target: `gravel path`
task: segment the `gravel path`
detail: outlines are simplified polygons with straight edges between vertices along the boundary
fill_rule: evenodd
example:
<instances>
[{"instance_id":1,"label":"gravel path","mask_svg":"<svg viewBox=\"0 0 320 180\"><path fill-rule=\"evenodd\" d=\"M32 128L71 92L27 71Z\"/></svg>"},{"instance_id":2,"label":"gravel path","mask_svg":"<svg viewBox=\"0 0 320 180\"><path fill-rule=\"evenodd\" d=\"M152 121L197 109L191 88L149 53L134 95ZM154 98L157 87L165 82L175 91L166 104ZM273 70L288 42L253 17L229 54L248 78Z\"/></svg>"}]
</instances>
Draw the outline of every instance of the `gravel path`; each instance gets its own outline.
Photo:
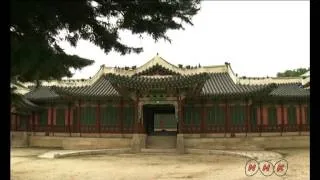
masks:
<instances>
[{"instance_id":1,"label":"gravel path","mask_svg":"<svg viewBox=\"0 0 320 180\"><path fill-rule=\"evenodd\" d=\"M71 157L60 159L46 159L38 158L39 155L49 151L49 149L16 148L11 150L11 179L18 180L104 180L112 179L130 180L134 179L145 180L161 179L165 180L172 179L199 179L209 180L213 179L222 180L229 179L233 180L258 179L266 179L263 175L258 172L254 177L246 177L244 170L248 158L234 156L216 155L190 154L179 155L175 154L130 154L102 155ZM284 158L288 161L289 165L287 174L283 177L279 177L275 175L268 177L268 179L309 179L309 149L294 149L290 150L273 150L284 155ZM263 157L269 157L274 155L267 153L251 152L254 156Z\"/></svg>"}]
</instances>

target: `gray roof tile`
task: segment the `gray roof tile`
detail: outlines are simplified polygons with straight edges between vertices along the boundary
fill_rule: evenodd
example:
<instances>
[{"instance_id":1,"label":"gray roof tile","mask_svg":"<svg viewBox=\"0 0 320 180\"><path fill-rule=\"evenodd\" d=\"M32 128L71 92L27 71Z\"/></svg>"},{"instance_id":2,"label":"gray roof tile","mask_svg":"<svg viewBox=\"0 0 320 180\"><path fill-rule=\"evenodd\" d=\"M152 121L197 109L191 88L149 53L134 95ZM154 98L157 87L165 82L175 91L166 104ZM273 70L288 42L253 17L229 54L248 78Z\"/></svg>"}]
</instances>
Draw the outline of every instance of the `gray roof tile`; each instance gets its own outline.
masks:
<instances>
[{"instance_id":1,"label":"gray roof tile","mask_svg":"<svg viewBox=\"0 0 320 180\"><path fill-rule=\"evenodd\" d=\"M190 76L175 76L159 78L147 78L138 76L130 77L110 75L103 76L93 84L89 86L77 87L55 87L57 86L36 88L24 96L29 100L52 99L56 99L62 96L100 97L116 97L120 95L112 84L116 84L121 86L125 86L131 88L149 88L170 87L174 88L181 87L187 87L204 82L204 84L201 90L201 95L206 96L244 95L250 95L254 93L268 95L272 97L309 97L310 91L302 88L297 84L282 84L274 85L276 84L262 85L242 85L234 83L228 73L213 73L209 74L197 74Z\"/></svg>"},{"instance_id":2,"label":"gray roof tile","mask_svg":"<svg viewBox=\"0 0 320 180\"><path fill-rule=\"evenodd\" d=\"M209 78L205 83L202 89L201 94L204 95L237 95L249 93L253 93L259 91L265 90L267 88L271 86L269 85L241 85L234 83L228 73L216 73L212 74L209 74Z\"/></svg>"},{"instance_id":3,"label":"gray roof tile","mask_svg":"<svg viewBox=\"0 0 320 180\"><path fill-rule=\"evenodd\" d=\"M59 94L58 94L49 87L48 87L40 86L42 87L35 88L29 92L24 95L25 98L28 99L32 100L39 99L56 99L60 97Z\"/></svg>"},{"instance_id":4,"label":"gray roof tile","mask_svg":"<svg viewBox=\"0 0 320 180\"><path fill-rule=\"evenodd\" d=\"M305 89L300 85L302 84L287 84L283 85L280 85L272 91L269 95L275 97L309 97L310 95L310 91L306 89Z\"/></svg>"},{"instance_id":5,"label":"gray roof tile","mask_svg":"<svg viewBox=\"0 0 320 180\"><path fill-rule=\"evenodd\" d=\"M115 96L119 96L119 94L109 81L109 80L104 77L102 77L90 86L78 87L54 87L55 91L59 93L60 94L68 95L85 96L105 97Z\"/></svg>"}]
</instances>

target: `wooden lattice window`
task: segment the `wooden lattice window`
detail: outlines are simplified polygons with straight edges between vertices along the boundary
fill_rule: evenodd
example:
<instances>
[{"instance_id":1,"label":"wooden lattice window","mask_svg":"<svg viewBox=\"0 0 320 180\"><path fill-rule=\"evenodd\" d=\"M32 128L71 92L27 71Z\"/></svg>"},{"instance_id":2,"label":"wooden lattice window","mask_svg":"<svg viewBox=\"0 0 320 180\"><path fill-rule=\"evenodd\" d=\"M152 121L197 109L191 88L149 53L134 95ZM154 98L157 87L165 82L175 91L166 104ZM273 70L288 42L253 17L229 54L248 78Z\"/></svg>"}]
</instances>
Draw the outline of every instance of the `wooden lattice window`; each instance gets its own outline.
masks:
<instances>
[{"instance_id":1,"label":"wooden lattice window","mask_svg":"<svg viewBox=\"0 0 320 180\"><path fill-rule=\"evenodd\" d=\"M59 107L61 108L56 108L56 125L65 125L65 108L63 108Z\"/></svg>"},{"instance_id":2,"label":"wooden lattice window","mask_svg":"<svg viewBox=\"0 0 320 180\"><path fill-rule=\"evenodd\" d=\"M258 124L258 115L257 110L260 109L256 106L252 107L252 113L251 111L252 115L251 113L250 123L251 127L256 127Z\"/></svg>"},{"instance_id":3,"label":"wooden lattice window","mask_svg":"<svg viewBox=\"0 0 320 180\"><path fill-rule=\"evenodd\" d=\"M185 109L184 114L184 123L187 124L191 124L200 125L200 107L185 106L184 111Z\"/></svg>"},{"instance_id":4,"label":"wooden lattice window","mask_svg":"<svg viewBox=\"0 0 320 180\"><path fill-rule=\"evenodd\" d=\"M288 124L291 125L297 124L297 121L296 108L294 105L290 105L288 108Z\"/></svg>"},{"instance_id":5,"label":"wooden lattice window","mask_svg":"<svg viewBox=\"0 0 320 180\"><path fill-rule=\"evenodd\" d=\"M225 113L224 108L218 105L214 105L214 106L208 109L207 114L207 123L211 125L224 125L225 117Z\"/></svg>"},{"instance_id":6,"label":"wooden lattice window","mask_svg":"<svg viewBox=\"0 0 320 180\"><path fill-rule=\"evenodd\" d=\"M39 125L47 125L48 123L48 110L44 110L43 112L42 110L39 114L39 123L38 121Z\"/></svg>"},{"instance_id":7,"label":"wooden lattice window","mask_svg":"<svg viewBox=\"0 0 320 180\"><path fill-rule=\"evenodd\" d=\"M81 107L81 125L95 125L96 123L96 108L94 107Z\"/></svg>"},{"instance_id":8,"label":"wooden lattice window","mask_svg":"<svg viewBox=\"0 0 320 180\"><path fill-rule=\"evenodd\" d=\"M277 110L275 106L270 106L268 109L268 124L272 126L273 125L277 125Z\"/></svg>"},{"instance_id":9,"label":"wooden lattice window","mask_svg":"<svg viewBox=\"0 0 320 180\"><path fill-rule=\"evenodd\" d=\"M114 107L111 105L109 105L109 106L101 108L100 112L101 114L101 124L106 125L114 125L118 124L118 120L119 112L118 107Z\"/></svg>"},{"instance_id":10,"label":"wooden lattice window","mask_svg":"<svg viewBox=\"0 0 320 180\"><path fill-rule=\"evenodd\" d=\"M132 126L134 122L134 108L131 106L127 107L124 107L123 112L124 110L123 119L124 125L128 127Z\"/></svg>"},{"instance_id":11,"label":"wooden lattice window","mask_svg":"<svg viewBox=\"0 0 320 180\"><path fill-rule=\"evenodd\" d=\"M231 107L231 121L232 125L244 125L245 123L245 111L244 107L238 104L236 105Z\"/></svg>"},{"instance_id":12,"label":"wooden lattice window","mask_svg":"<svg viewBox=\"0 0 320 180\"><path fill-rule=\"evenodd\" d=\"M73 110L73 118L72 122L73 126L77 126L78 124L78 114L79 108L77 108Z\"/></svg>"},{"instance_id":13,"label":"wooden lattice window","mask_svg":"<svg viewBox=\"0 0 320 180\"><path fill-rule=\"evenodd\" d=\"M306 120L306 124L309 124L310 122L310 110L309 106L307 107L305 107Z\"/></svg>"},{"instance_id":14,"label":"wooden lattice window","mask_svg":"<svg viewBox=\"0 0 320 180\"><path fill-rule=\"evenodd\" d=\"M25 115L21 115L23 116L20 116L19 121L20 121L18 125L18 128L21 129L26 129L27 125L27 123L29 120L29 116Z\"/></svg>"}]
</instances>

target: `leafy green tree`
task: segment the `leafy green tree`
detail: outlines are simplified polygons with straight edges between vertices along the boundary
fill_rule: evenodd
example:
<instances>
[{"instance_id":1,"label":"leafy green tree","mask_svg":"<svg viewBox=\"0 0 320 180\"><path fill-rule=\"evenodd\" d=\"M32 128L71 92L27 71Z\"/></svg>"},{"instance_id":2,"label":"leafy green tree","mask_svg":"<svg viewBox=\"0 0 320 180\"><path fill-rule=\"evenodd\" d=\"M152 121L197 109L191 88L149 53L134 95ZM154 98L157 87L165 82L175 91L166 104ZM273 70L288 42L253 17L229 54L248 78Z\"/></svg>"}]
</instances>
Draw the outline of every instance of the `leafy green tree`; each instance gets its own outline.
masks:
<instances>
[{"instance_id":1,"label":"leafy green tree","mask_svg":"<svg viewBox=\"0 0 320 180\"><path fill-rule=\"evenodd\" d=\"M298 77L302 75L311 69L309 68L297 68L299 69L287 70L286 71L277 73L277 77Z\"/></svg>"},{"instance_id":2,"label":"leafy green tree","mask_svg":"<svg viewBox=\"0 0 320 180\"><path fill-rule=\"evenodd\" d=\"M187 0L179 1L157 0L97 0L93 1L89 0L79 1L54 1L50 0L34 1L11 0L10 13L11 18L10 25L11 51L11 78L22 82L27 81L57 79L73 76L69 68L80 69L93 63L93 60L84 59L74 55L67 55L57 43L62 40L67 40L72 46L76 46L79 39L87 40L93 43L102 49L107 53L114 50L124 55L132 52L137 53L142 52L142 47L132 47L125 44L121 43L119 36L120 31L126 30L138 35L149 34L154 40L164 39L170 41L170 38L166 34L167 30L175 30L184 29L182 24L188 24L192 25L191 18L199 11L200 0ZM63 29L68 32L64 35L60 33Z\"/></svg>"}]
</instances>

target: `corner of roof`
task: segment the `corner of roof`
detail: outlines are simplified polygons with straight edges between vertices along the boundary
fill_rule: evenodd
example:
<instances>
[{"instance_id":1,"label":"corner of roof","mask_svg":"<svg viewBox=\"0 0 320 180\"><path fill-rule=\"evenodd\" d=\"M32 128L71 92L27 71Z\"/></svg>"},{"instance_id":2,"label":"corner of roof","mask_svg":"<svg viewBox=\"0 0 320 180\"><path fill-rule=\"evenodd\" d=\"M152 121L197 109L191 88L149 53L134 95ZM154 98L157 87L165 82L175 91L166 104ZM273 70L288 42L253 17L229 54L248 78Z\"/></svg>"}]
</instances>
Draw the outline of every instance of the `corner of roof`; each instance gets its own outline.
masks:
<instances>
[{"instance_id":1,"label":"corner of roof","mask_svg":"<svg viewBox=\"0 0 320 180\"><path fill-rule=\"evenodd\" d=\"M225 65L228 73L231 78L235 84L238 84L239 83L239 79L237 74L235 74L231 67L231 64L229 62L225 62Z\"/></svg>"}]
</instances>

